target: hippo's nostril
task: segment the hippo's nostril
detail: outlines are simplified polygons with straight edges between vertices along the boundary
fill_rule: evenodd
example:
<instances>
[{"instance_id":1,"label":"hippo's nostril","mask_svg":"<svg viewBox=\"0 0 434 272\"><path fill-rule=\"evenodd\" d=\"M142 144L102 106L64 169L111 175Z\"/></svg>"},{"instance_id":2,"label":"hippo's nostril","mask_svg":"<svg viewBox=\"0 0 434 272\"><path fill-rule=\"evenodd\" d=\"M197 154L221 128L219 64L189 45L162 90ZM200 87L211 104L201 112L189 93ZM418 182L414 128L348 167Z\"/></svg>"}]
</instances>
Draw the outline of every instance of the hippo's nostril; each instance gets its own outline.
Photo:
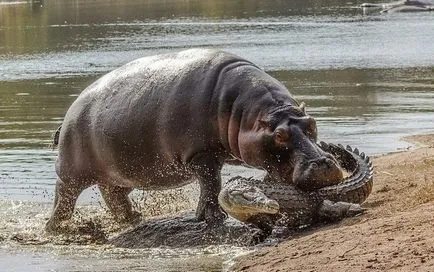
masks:
<instances>
[{"instance_id":1,"label":"hippo's nostril","mask_svg":"<svg viewBox=\"0 0 434 272\"><path fill-rule=\"evenodd\" d=\"M322 168L326 169L331 168L335 165L334 160L331 159L326 157L323 157L313 160L310 161L309 164L312 169L316 170L322 167Z\"/></svg>"},{"instance_id":2,"label":"hippo's nostril","mask_svg":"<svg viewBox=\"0 0 434 272\"><path fill-rule=\"evenodd\" d=\"M327 158L325 159L325 163L328 167L332 167L335 163L334 160L330 159L331 158Z\"/></svg>"}]
</instances>

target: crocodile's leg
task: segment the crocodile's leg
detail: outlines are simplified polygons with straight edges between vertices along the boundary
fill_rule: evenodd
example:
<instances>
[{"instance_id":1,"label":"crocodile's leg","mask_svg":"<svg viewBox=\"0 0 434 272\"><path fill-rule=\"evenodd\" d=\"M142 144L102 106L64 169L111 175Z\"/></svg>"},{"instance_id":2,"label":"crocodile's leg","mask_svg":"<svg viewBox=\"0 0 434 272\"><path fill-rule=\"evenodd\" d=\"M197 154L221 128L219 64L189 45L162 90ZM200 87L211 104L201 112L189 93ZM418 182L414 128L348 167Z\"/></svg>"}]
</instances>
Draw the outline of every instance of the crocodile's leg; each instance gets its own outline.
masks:
<instances>
[{"instance_id":1,"label":"crocodile's leg","mask_svg":"<svg viewBox=\"0 0 434 272\"><path fill-rule=\"evenodd\" d=\"M274 220L275 220L272 215L268 214L258 214L248 219L246 222L251 224L255 226L263 231L264 238L269 236L272 233L274 225Z\"/></svg>"},{"instance_id":2,"label":"crocodile's leg","mask_svg":"<svg viewBox=\"0 0 434 272\"><path fill-rule=\"evenodd\" d=\"M350 203L346 202L335 202L327 200L324 200L321 205L318 211L318 215L320 219L330 221L337 221L347 217L351 217L359 215L363 213L366 209L361 207L359 204Z\"/></svg>"}]
</instances>

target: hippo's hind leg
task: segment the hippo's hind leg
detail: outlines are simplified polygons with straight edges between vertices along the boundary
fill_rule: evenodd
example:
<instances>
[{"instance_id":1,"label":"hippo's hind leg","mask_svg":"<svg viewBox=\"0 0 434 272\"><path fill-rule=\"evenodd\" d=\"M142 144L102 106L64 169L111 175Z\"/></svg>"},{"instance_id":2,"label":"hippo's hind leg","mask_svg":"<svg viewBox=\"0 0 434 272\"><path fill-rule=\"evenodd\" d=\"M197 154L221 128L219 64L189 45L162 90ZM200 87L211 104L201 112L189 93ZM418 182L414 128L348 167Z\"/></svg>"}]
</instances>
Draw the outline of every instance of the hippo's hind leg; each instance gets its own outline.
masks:
<instances>
[{"instance_id":1,"label":"hippo's hind leg","mask_svg":"<svg viewBox=\"0 0 434 272\"><path fill-rule=\"evenodd\" d=\"M128 195L132 190L132 188L121 187L117 186L99 184L98 186L100 190L104 200L107 206L117 222L121 224L132 224L137 223L140 219L141 215L139 212L133 211L131 201Z\"/></svg>"},{"instance_id":2,"label":"hippo's hind leg","mask_svg":"<svg viewBox=\"0 0 434 272\"><path fill-rule=\"evenodd\" d=\"M66 183L59 178L58 177L56 184L55 191L54 208L52 214L45 227L46 232L56 232L61 230L61 223L72 218L74 208L77 200L81 192L89 186L83 184L79 182L70 183Z\"/></svg>"},{"instance_id":3,"label":"hippo's hind leg","mask_svg":"<svg viewBox=\"0 0 434 272\"><path fill-rule=\"evenodd\" d=\"M212 154L205 152L203 153L199 153L194 156L190 162L190 165L195 172L199 181L200 189L200 193L199 202L196 211L196 216L198 220L205 220L210 225L221 225L227 215L223 212L218 203L218 197L221 187L221 180L220 173L222 166Z\"/></svg>"}]
</instances>

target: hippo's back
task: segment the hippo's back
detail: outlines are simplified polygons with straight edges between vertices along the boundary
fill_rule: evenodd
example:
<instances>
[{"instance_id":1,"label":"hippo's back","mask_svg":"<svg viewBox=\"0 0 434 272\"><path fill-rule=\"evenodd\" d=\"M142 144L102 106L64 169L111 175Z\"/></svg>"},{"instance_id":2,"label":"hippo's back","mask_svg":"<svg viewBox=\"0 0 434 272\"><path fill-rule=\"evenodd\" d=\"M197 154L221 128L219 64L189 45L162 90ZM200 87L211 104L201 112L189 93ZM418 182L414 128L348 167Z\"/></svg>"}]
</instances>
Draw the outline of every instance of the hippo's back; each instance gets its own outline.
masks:
<instances>
[{"instance_id":1,"label":"hippo's back","mask_svg":"<svg viewBox=\"0 0 434 272\"><path fill-rule=\"evenodd\" d=\"M56 171L60 177L70 177L85 176L89 179L137 179L146 180L145 174L158 169L165 173L172 171L182 171L173 168L178 162L181 166L197 150L206 149L212 140L212 118L217 118L211 108L213 93L221 70L228 65L238 62L249 64L248 62L236 56L220 51L200 49L193 49L174 54L168 54L142 58L131 62L107 74L85 89L71 106L66 115L62 127L59 140L59 156L56 165ZM148 178L154 180L154 176Z\"/></svg>"}]
</instances>

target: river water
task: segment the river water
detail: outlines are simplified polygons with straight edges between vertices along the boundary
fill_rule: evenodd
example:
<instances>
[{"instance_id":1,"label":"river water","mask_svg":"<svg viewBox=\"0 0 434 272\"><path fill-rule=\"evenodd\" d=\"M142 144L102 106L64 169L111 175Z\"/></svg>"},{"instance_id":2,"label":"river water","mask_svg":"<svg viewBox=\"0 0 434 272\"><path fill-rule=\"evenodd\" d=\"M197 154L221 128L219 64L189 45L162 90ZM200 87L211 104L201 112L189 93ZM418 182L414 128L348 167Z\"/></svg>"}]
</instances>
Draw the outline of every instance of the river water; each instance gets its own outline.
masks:
<instances>
[{"instance_id":1,"label":"river water","mask_svg":"<svg viewBox=\"0 0 434 272\"><path fill-rule=\"evenodd\" d=\"M59 0L40 2L0 2L0 271L8 264L7 271L221 271L234 255L245 252L246 248L216 247L202 249L174 250L123 251L102 246L70 246L58 245L46 241L42 229L51 209L55 177L53 164L57 152L50 149L51 135L61 123L64 114L81 90L101 75L136 58L194 47L219 48L235 53L254 62L285 84L298 99L306 102L308 111L317 120L320 140L353 145L372 155L410 148L410 144L400 140L401 136L434 132L434 13L406 13L380 14L378 10L363 10L357 7L362 2L352 1L291 1L221 0L109 1ZM102 209L98 193L91 188L80 197L79 204L92 210L96 217ZM225 168L224 179L236 174L257 175L261 173L239 168ZM174 207L169 204L169 208L154 207L152 215L178 211L179 207ZM188 195L181 206L187 210L195 207ZM193 184L190 193L198 190Z\"/></svg>"}]
</instances>

